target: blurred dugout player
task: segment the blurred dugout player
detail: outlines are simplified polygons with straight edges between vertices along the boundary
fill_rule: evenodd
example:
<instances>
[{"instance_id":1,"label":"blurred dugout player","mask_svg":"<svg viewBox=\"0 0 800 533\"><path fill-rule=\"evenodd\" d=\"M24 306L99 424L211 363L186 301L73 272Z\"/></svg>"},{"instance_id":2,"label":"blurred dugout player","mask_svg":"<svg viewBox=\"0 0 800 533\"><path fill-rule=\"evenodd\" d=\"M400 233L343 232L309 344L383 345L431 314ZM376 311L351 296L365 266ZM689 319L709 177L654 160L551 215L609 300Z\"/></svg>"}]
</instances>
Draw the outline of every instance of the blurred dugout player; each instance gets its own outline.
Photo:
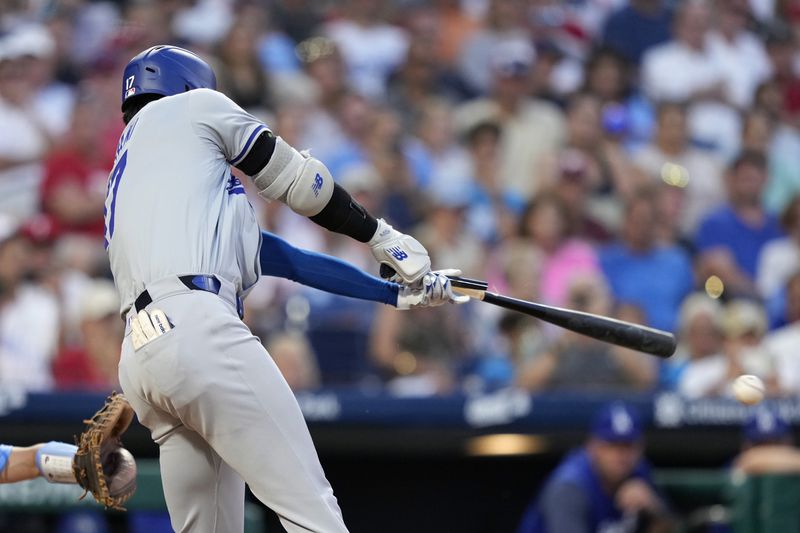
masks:
<instances>
[{"instance_id":1,"label":"blurred dugout player","mask_svg":"<svg viewBox=\"0 0 800 533\"><path fill-rule=\"evenodd\" d=\"M561 463L546 482L537 500L533 501L525 513L516 533L602 533L665 532L670 530L671 522L666 505L654 488L648 465L642 456L643 446L641 425L636 413L622 403L616 403L604 407L594 418L588 442L580 449L569 454Z\"/></svg>"}]
</instances>

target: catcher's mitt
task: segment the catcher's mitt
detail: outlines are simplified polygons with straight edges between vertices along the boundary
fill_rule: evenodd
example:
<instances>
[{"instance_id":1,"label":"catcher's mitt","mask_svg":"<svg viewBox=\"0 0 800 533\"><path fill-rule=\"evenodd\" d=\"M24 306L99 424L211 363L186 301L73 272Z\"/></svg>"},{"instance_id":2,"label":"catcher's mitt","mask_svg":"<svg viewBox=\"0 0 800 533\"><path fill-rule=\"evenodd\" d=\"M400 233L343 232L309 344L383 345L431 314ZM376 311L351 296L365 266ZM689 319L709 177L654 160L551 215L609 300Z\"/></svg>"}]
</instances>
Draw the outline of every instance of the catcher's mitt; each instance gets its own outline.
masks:
<instances>
[{"instance_id":1,"label":"catcher's mitt","mask_svg":"<svg viewBox=\"0 0 800 533\"><path fill-rule=\"evenodd\" d=\"M134 411L122 394L113 393L108 398L104 406L89 420L85 420L86 428L77 441L78 449L73 460L73 473L79 485L85 489L83 497L90 491L98 502L109 508L124 510L122 504L132 496L136 489L135 470L135 462L130 454L122 446L120 437L125 432L132 420Z\"/></svg>"}]
</instances>

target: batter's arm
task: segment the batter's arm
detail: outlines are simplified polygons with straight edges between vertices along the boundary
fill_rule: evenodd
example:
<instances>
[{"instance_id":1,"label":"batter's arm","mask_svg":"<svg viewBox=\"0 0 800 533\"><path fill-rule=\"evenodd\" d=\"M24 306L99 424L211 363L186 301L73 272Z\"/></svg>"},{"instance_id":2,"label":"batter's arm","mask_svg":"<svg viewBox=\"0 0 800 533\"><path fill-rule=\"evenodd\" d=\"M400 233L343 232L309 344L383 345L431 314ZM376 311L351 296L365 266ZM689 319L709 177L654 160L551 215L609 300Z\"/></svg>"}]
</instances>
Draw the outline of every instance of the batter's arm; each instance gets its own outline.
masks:
<instances>
[{"instance_id":1,"label":"batter's arm","mask_svg":"<svg viewBox=\"0 0 800 533\"><path fill-rule=\"evenodd\" d=\"M323 254L297 248L272 233L262 231L262 244L260 252L260 259L262 274L275 277L286 278L304 285L339 295L397 306L399 285L370 275L345 261Z\"/></svg>"},{"instance_id":2,"label":"batter's arm","mask_svg":"<svg viewBox=\"0 0 800 533\"><path fill-rule=\"evenodd\" d=\"M453 293L448 276L461 274L460 270L444 270L431 272L426 275L421 287L415 288L404 286L377 278L342 260L323 254L297 248L273 234L262 230L262 244L260 252L260 261L262 274L287 279L334 294L391 305L399 309L407 309L415 307L429 307L452 303L465 303L470 298Z\"/></svg>"}]
</instances>

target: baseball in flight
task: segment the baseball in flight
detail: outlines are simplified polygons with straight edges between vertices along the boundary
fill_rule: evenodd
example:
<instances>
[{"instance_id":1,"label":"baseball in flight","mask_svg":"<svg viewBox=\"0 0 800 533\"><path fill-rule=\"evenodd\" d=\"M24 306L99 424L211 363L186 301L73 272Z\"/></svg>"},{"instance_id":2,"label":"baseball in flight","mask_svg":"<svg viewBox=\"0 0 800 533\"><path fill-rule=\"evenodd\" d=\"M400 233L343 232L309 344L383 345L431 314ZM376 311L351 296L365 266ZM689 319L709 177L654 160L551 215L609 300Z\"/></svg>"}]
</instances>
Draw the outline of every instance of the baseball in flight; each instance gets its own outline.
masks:
<instances>
[{"instance_id":1,"label":"baseball in flight","mask_svg":"<svg viewBox=\"0 0 800 533\"><path fill-rule=\"evenodd\" d=\"M733 382L732 387L733 392L736 399L741 402L748 405L753 405L757 404L763 400L765 392L765 386L761 379L754 375L741 375Z\"/></svg>"}]
</instances>

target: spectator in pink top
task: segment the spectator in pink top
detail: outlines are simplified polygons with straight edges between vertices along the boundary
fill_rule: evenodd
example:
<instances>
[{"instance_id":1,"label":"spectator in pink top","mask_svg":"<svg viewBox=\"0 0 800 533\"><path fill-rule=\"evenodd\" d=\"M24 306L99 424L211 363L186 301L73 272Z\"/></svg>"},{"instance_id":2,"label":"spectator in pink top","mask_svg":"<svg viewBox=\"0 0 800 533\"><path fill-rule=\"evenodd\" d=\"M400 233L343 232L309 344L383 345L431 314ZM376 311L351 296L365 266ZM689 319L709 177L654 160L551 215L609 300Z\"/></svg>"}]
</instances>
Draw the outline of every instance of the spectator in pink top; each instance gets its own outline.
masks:
<instances>
[{"instance_id":1,"label":"spectator in pink top","mask_svg":"<svg viewBox=\"0 0 800 533\"><path fill-rule=\"evenodd\" d=\"M520 231L520 237L529 240L544 253L539 282L541 301L553 305L565 305L569 286L575 279L601 273L596 252L590 244L574 236L573 225L566 206L561 198L552 192L547 191L540 194L529 204L522 215Z\"/></svg>"}]
</instances>

